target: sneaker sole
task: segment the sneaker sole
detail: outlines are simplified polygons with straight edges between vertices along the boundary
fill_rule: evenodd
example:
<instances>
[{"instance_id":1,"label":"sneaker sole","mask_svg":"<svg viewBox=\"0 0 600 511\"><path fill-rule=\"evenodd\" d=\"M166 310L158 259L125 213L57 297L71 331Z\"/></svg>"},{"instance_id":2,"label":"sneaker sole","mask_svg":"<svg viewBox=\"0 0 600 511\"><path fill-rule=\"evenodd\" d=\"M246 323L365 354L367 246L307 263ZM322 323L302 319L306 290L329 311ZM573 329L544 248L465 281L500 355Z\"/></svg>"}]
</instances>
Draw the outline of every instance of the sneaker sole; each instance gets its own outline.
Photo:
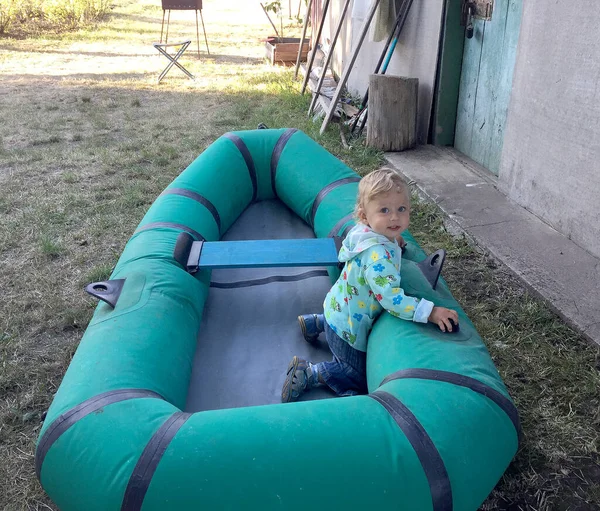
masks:
<instances>
[{"instance_id":1,"label":"sneaker sole","mask_svg":"<svg viewBox=\"0 0 600 511\"><path fill-rule=\"evenodd\" d=\"M293 377L298 367L302 361L298 356L294 356L292 360L288 366L286 374L286 378L283 385L281 395L281 399L282 403L292 402L297 400L298 398L294 399L292 393L292 389Z\"/></svg>"},{"instance_id":2,"label":"sneaker sole","mask_svg":"<svg viewBox=\"0 0 600 511\"><path fill-rule=\"evenodd\" d=\"M306 341L312 344L316 342L318 338L318 334L316 335L308 335L306 331L306 324L304 319L302 315L298 316L298 322L303 336Z\"/></svg>"}]
</instances>

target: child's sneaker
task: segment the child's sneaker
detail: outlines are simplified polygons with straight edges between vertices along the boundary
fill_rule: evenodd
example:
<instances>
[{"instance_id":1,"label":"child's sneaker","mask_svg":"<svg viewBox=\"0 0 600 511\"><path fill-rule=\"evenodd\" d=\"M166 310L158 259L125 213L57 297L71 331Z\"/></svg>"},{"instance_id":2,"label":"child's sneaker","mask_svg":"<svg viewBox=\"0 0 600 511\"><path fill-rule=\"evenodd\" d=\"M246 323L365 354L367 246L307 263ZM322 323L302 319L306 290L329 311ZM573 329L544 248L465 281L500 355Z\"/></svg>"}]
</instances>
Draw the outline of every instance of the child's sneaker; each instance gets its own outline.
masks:
<instances>
[{"instance_id":1,"label":"child's sneaker","mask_svg":"<svg viewBox=\"0 0 600 511\"><path fill-rule=\"evenodd\" d=\"M311 382L311 378L312 374L311 369L313 366L307 361L296 356L294 356L288 367L285 380L282 388L281 399L283 403L297 401L302 394L309 388L318 385L318 383L313 385Z\"/></svg>"},{"instance_id":2,"label":"child's sneaker","mask_svg":"<svg viewBox=\"0 0 600 511\"><path fill-rule=\"evenodd\" d=\"M304 315L298 316L298 320L304 339L310 343L315 343L320 333L324 331L324 314L308 314Z\"/></svg>"}]
</instances>

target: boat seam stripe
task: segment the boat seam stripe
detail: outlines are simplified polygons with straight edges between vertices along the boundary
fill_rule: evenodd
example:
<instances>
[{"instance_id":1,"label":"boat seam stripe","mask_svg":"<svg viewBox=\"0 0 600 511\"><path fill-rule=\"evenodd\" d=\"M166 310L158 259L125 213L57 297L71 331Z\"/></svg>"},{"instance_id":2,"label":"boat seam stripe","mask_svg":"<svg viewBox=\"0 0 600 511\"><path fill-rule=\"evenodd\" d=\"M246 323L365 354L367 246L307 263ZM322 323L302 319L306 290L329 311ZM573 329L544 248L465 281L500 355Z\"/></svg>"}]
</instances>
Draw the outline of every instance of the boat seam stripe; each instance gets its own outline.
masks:
<instances>
[{"instance_id":1,"label":"boat seam stripe","mask_svg":"<svg viewBox=\"0 0 600 511\"><path fill-rule=\"evenodd\" d=\"M130 477L123 499L121 511L136 511L141 509L146 494L154 474L160 462L170 443L183 424L185 423L192 414L181 412L176 412L167 419L150 439L143 451Z\"/></svg>"},{"instance_id":2,"label":"boat seam stripe","mask_svg":"<svg viewBox=\"0 0 600 511\"><path fill-rule=\"evenodd\" d=\"M314 226L317 210L320 204L327 194L336 188L343 185L360 181L360 177L349 177L334 181L322 189L317 195L313 203L310 216L311 226Z\"/></svg>"},{"instance_id":3,"label":"boat seam stripe","mask_svg":"<svg viewBox=\"0 0 600 511\"><path fill-rule=\"evenodd\" d=\"M275 275L260 279L255 279L243 281L229 282L210 282L210 288L227 289L231 289L255 286L268 284L274 282L293 282L303 280L314 277L329 276L328 272L325 270L312 270L301 274L293 275Z\"/></svg>"},{"instance_id":4,"label":"boat seam stripe","mask_svg":"<svg viewBox=\"0 0 600 511\"><path fill-rule=\"evenodd\" d=\"M272 189L276 198L278 195L276 189L276 175L278 163L284 148L287 143L293 134L297 132L298 130L294 128L289 128L281 135L276 144L273 150L271 158L271 179Z\"/></svg>"},{"instance_id":5,"label":"boat seam stripe","mask_svg":"<svg viewBox=\"0 0 600 511\"><path fill-rule=\"evenodd\" d=\"M227 138L233 142L240 152L243 157L249 172L253 188L253 193L251 203L254 203L257 199L258 188L257 181L257 175L256 170L252 156L248 148L242 139L238 136L232 133L227 133L223 135L226 139Z\"/></svg>"},{"instance_id":6,"label":"boat seam stripe","mask_svg":"<svg viewBox=\"0 0 600 511\"><path fill-rule=\"evenodd\" d=\"M108 405L126 400L142 398L156 398L164 400L164 398L155 392L143 389L119 389L100 394L86 400L73 408L62 414L47 428L39 442L35 454L35 466L38 479L41 483L41 470L46 455L51 447L61 435L77 422L92 413Z\"/></svg>"},{"instance_id":7,"label":"boat seam stripe","mask_svg":"<svg viewBox=\"0 0 600 511\"><path fill-rule=\"evenodd\" d=\"M200 194L191 190L186 189L182 188L169 188L162 192L160 196L170 195L174 195L183 196L189 198L198 202L207 208L213 217L217 225L218 230L220 235L221 229L221 221L220 216L216 208L210 201Z\"/></svg>"},{"instance_id":8,"label":"boat seam stripe","mask_svg":"<svg viewBox=\"0 0 600 511\"><path fill-rule=\"evenodd\" d=\"M354 213L351 213L345 216L336 223L328 235L328 237L332 237L338 235L339 231L342 227L343 226L353 218ZM345 234L347 234L347 230L344 230ZM342 236L343 237L346 235Z\"/></svg>"},{"instance_id":9,"label":"boat seam stripe","mask_svg":"<svg viewBox=\"0 0 600 511\"><path fill-rule=\"evenodd\" d=\"M380 387L389 382L398 379L413 378L440 381L460 386L465 387L488 398L498 405L506 414L512 422L520 443L522 433L518 411L513 402L501 393L482 382L474 378L456 373L445 371L422 368L412 368L395 372L388 376L381 382Z\"/></svg>"},{"instance_id":10,"label":"boat seam stripe","mask_svg":"<svg viewBox=\"0 0 600 511\"><path fill-rule=\"evenodd\" d=\"M352 224L350 224L345 227L340 236L343 240L345 238L354 225Z\"/></svg>"},{"instance_id":11,"label":"boat seam stripe","mask_svg":"<svg viewBox=\"0 0 600 511\"><path fill-rule=\"evenodd\" d=\"M181 230L189 233L196 238L197 241L205 241L205 238L199 233L193 229L183 224L168 222L152 222L145 225L139 228L135 231L134 235L144 231L156 228L171 228Z\"/></svg>"},{"instance_id":12,"label":"boat seam stripe","mask_svg":"<svg viewBox=\"0 0 600 511\"><path fill-rule=\"evenodd\" d=\"M378 402L387 410L403 432L413 448L421 464L430 487L433 507L433 511L449 511L453 510L452 490L448 474L443 461L435 445L423 427L414 415L402 402L392 395L384 391L377 391L368 395Z\"/></svg>"}]
</instances>

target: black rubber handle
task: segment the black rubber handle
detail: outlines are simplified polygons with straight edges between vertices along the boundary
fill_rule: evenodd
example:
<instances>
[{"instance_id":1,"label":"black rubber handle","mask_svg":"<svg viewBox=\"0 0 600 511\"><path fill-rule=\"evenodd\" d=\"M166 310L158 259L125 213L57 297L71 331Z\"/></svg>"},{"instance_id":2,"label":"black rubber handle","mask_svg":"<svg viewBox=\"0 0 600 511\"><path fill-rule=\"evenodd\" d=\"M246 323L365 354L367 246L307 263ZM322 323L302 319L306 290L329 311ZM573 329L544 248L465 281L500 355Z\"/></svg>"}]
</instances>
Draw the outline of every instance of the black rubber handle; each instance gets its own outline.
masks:
<instances>
[{"instance_id":1,"label":"black rubber handle","mask_svg":"<svg viewBox=\"0 0 600 511\"><path fill-rule=\"evenodd\" d=\"M439 249L426 258L425 260L417 264L417 266L431 285L432 289L436 288L439 277L442 270L446 254L445 249Z\"/></svg>"},{"instance_id":2,"label":"black rubber handle","mask_svg":"<svg viewBox=\"0 0 600 511\"><path fill-rule=\"evenodd\" d=\"M189 256L194 240L194 239L190 233L184 231L180 233L176 241L173 256L176 262L177 262L185 269L186 269Z\"/></svg>"},{"instance_id":3,"label":"black rubber handle","mask_svg":"<svg viewBox=\"0 0 600 511\"><path fill-rule=\"evenodd\" d=\"M105 281L90 283L85 287L85 291L92 296L101 300L110 305L114 310L124 285L126 279L115 279Z\"/></svg>"},{"instance_id":4,"label":"black rubber handle","mask_svg":"<svg viewBox=\"0 0 600 511\"><path fill-rule=\"evenodd\" d=\"M455 323L453 319L449 318L449 321L452 327L452 331L447 331L447 333L454 334L454 333L458 333L460 329L460 327L458 323Z\"/></svg>"}]
</instances>

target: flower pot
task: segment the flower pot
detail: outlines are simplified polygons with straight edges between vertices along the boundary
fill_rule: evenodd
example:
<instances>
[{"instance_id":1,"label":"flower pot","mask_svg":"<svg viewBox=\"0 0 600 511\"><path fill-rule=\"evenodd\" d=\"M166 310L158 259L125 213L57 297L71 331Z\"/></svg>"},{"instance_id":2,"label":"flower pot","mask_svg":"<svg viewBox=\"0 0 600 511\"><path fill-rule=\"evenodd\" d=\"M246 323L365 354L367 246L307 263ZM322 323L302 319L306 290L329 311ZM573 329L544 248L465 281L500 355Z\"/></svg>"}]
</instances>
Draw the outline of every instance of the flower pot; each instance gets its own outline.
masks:
<instances>
[{"instance_id":1,"label":"flower pot","mask_svg":"<svg viewBox=\"0 0 600 511\"><path fill-rule=\"evenodd\" d=\"M265 43L265 55L272 65L279 64L287 65L288 64L295 63L297 59L300 42L300 38L288 38L268 37ZM309 52L310 40L311 39L305 38L302 46L301 61L306 61L308 52Z\"/></svg>"}]
</instances>

